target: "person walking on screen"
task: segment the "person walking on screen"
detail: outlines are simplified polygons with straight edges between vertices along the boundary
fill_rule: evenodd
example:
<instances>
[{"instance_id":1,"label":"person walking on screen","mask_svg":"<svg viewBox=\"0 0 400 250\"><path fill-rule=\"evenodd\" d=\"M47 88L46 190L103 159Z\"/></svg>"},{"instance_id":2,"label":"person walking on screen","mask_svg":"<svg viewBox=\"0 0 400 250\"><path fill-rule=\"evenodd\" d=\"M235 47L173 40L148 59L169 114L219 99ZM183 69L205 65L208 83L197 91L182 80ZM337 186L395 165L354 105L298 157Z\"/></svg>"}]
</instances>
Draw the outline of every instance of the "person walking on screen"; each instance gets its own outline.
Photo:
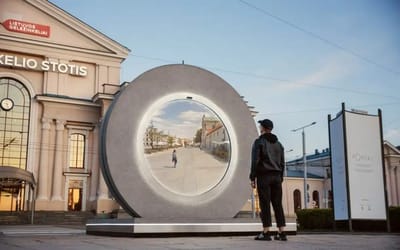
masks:
<instances>
[{"instance_id":1,"label":"person walking on screen","mask_svg":"<svg viewBox=\"0 0 400 250\"><path fill-rule=\"evenodd\" d=\"M172 161L174 164L174 168L176 168L177 162L177 156L176 151L174 148L172 155Z\"/></svg>"},{"instance_id":2,"label":"person walking on screen","mask_svg":"<svg viewBox=\"0 0 400 250\"><path fill-rule=\"evenodd\" d=\"M250 179L252 188L257 188L261 212L260 216L263 224L263 232L256 236L254 240L262 240L271 241L271 235L270 228L272 224L270 203L272 203L275 215L276 223L279 230L278 234L274 236L275 240L287 241L287 237L284 231L284 227L286 226L282 203L282 187L284 168L284 149L282 145L278 140L277 136L271 133L273 126L273 121L267 119L259 121L260 125L260 131L261 135L255 141L252 148L252 158L250 175Z\"/></svg>"}]
</instances>

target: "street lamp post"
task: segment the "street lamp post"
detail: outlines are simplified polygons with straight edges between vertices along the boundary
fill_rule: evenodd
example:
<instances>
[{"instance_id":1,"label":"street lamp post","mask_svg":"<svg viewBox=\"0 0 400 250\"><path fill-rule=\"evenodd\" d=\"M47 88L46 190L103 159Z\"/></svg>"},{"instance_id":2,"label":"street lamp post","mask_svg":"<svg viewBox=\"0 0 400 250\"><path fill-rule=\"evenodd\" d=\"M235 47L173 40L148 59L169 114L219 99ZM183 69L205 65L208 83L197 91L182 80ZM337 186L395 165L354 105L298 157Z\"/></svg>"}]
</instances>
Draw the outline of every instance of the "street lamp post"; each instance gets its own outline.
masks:
<instances>
[{"instance_id":1,"label":"street lamp post","mask_svg":"<svg viewBox=\"0 0 400 250\"><path fill-rule=\"evenodd\" d=\"M284 167L285 175L283 176L287 177L287 168L286 159L284 159ZM295 150L291 149L286 151L284 152L286 153L292 152Z\"/></svg>"},{"instance_id":2,"label":"street lamp post","mask_svg":"<svg viewBox=\"0 0 400 250\"><path fill-rule=\"evenodd\" d=\"M305 128L312 126L316 124L316 122L312 122L312 123L296 129L293 129L292 132L296 132L300 130L302 130L302 141L303 155L304 173L304 206L306 210L308 207L308 199L307 180L307 165L306 152L305 133Z\"/></svg>"}]
</instances>

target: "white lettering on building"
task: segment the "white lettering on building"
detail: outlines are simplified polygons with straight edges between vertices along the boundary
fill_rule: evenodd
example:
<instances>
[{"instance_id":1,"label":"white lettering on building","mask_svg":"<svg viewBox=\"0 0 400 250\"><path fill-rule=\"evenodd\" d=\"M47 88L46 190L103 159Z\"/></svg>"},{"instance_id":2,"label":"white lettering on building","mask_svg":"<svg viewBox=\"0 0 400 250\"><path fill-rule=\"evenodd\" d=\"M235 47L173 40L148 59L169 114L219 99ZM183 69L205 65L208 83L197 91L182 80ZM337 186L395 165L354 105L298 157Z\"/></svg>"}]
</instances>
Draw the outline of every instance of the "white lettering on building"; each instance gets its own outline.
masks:
<instances>
[{"instance_id":1,"label":"white lettering on building","mask_svg":"<svg viewBox=\"0 0 400 250\"><path fill-rule=\"evenodd\" d=\"M87 76L88 71L86 66L81 66L79 65L62 63L47 61L48 60L39 61L35 59L15 56L14 55L0 54L0 66L8 66L27 69L34 70L48 71L68 74L80 76Z\"/></svg>"}]
</instances>

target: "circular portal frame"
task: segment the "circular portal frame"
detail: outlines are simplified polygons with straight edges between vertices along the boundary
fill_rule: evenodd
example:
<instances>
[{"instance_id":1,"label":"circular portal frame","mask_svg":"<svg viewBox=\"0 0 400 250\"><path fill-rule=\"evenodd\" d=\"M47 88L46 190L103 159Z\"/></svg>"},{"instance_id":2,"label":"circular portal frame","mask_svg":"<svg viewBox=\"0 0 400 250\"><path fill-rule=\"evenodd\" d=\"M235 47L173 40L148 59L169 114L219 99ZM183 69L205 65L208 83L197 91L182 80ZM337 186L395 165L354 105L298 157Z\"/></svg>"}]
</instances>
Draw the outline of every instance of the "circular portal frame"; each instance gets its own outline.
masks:
<instances>
[{"instance_id":1,"label":"circular portal frame","mask_svg":"<svg viewBox=\"0 0 400 250\"><path fill-rule=\"evenodd\" d=\"M248 177L250 165L250 151L252 143L257 134L256 126L247 105L239 94L224 80L211 72L194 66L178 64L158 67L144 73L134 80L120 92L111 105L102 123L100 150L103 175L111 193L117 201L130 215L148 218L231 218L236 215L250 196L251 191ZM159 183L152 174L144 155L143 137L146 128L155 110L167 102L181 99L189 99L203 104L216 113L226 127L231 143L231 157L227 171L221 181L208 191L197 195L186 195L172 192Z\"/></svg>"}]
</instances>

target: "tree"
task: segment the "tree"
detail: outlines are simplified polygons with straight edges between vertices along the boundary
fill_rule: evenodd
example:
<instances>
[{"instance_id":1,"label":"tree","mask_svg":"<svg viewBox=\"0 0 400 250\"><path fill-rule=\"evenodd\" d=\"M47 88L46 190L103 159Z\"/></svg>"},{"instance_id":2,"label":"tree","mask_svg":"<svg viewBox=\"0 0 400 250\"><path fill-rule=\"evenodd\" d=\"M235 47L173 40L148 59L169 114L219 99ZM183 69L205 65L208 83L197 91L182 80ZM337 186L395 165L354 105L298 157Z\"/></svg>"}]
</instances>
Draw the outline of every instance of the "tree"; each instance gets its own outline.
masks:
<instances>
[{"instance_id":1,"label":"tree","mask_svg":"<svg viewBox=\"0 0 400 250\"><path fill-rule=\"evenodd\" d=\"M154 138L155 140L154 136L155 137L154 133L154 129L153 127L149 127L147 130L148 136L148 140L149 138L151 148L154 149Z\"/></svg>"},{"instance_id":2,"label":"tree","mask_svg":"<svg viewBox=\"0 0 400 250\"><path fill-rule=\"evenodd\" d=\"M201 137L202 135L202 130L201 128L197 130L195 135L194 142L195 143L201 143L202 139Z\"/></svg>"},{"instance_id":3,"label":"tree","mask_svg":"<svg viewBox=\"0 0 400 250\"><path fill-rule=\"evenodd\" d=\"M169 147L173 147L172 146L174 139L172 136L168 136L168 143Z\"/></svg>"},{"instance_id":4,"label":"tree","mask_svg":"<svg viewBox=\"0 0 400 250\"><path fill-rule=\"evenodd\" d=\"M154 148L154 146L155 138L157 130L154 126L154 124L152 120L150 124L150 125L147 129L148 137L150 140L150 145L153 150Z\"/></svg>"}]
</instances>

